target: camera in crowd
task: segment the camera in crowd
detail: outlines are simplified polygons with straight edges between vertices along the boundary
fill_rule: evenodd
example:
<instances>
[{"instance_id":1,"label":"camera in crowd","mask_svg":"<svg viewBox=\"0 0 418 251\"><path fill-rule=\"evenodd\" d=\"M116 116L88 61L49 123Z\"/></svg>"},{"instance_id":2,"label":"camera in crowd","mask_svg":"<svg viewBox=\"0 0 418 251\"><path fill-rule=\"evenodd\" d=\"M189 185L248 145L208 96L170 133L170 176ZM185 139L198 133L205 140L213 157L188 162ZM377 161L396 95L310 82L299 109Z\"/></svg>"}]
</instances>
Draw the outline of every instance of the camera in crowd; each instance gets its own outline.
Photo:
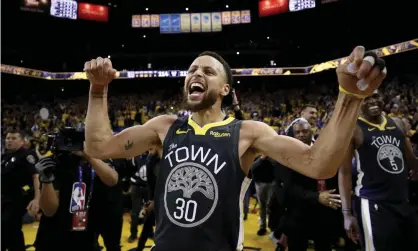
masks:
<instances>
[{"instance_id":1,"label":"camera in crowd","mask_svg":"<svg viewBox=\"0 0 418 251\"><path fill-rule=\"evenodd\" d=\"M76 128L68 127L64 127L57 132L52 134L48 134L48 139L47 148L51 150L54 154L60 152L74 152L83 151L84 147L85 135L84 130L77 130Z\"/></svg>"}]
</instances>

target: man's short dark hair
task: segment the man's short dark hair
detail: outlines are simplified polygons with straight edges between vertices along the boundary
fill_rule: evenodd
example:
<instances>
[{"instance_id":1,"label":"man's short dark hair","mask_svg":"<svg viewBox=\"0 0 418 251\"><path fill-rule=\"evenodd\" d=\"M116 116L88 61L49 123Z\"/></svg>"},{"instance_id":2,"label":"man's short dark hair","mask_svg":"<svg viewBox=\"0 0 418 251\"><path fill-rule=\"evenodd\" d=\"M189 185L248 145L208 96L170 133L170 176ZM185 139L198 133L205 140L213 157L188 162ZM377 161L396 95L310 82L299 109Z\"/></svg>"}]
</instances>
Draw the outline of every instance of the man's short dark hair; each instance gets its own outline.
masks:
<instances>
[{"instance_id":1,"label":"man's short dark hair","mask_svg":"<svg viewBox=\"0 0 418 251\"><path fill-rule=\"evenodd\" d=\"M214 58L220 62L223 66L225 72L226 78L226 82L229 86L230 84L230 91L228 95L224 97L224 99L222 101L222 107L227 107L232 105L232 96L233 80L232 71L229 65L224 59L223 57L216 53L211 51L203 51L199 56L199 57L204 56L209 56Z\"/></svg>"},{"instance_id":2,"label":"man's short dark hair","mask_svg":"<svg viewBox=\"0 0 418 251\"><path fill-rule=\"evenodd\" d=\"M306 110L308 108L315 108L316 110L316 106L312 104L306 104L302 107L302 111Z\"/></svg>"},{"instance_id":3,"label":"man's short dark hair","mask_svg":"<svg viewBox=\"0 0 418 251\"><path fill-rule=\"evenodd\" d=\"M26 134L22 131L20 131L16 129L11 129L6 133L10 134L8 133L13 134L19 134L19 136L23 139L25 138Z\"/></svg>"}]
</instances>

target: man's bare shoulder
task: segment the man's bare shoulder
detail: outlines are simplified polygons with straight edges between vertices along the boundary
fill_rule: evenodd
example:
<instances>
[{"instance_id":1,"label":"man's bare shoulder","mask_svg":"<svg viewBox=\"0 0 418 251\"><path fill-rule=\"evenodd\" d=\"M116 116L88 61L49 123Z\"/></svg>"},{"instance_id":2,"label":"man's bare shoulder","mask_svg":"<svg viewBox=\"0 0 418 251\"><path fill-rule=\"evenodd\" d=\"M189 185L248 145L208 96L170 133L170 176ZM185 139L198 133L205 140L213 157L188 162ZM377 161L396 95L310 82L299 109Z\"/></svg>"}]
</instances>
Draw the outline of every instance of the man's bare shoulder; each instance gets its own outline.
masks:
<instances>
[{"instance_id":1,"label":"man's bare shoulder","mask_svg":"<svg viewBox=\"0 0 418 251\"><path fill-rule=\"evenodd\" d=\"M243 120L241 126L241 134L249 134L254 135L255 133L259 133L263 131L268 129L269 127L268 125L262 122L250 120Z\"/></svg>"},{"instance_id":2,"label":"man's bare shoulder","mask_svg":"<svg viewBox=\"0 0 418 251\"><path fill-rule=\"evenodd\" d=\"M161 132L166 132L171 125L176 121L178 117L175 115L160 115L158 116L153 118L145 123L144 126L148 126L152 128L156 131Z\"/></svg>"}]
</instances>

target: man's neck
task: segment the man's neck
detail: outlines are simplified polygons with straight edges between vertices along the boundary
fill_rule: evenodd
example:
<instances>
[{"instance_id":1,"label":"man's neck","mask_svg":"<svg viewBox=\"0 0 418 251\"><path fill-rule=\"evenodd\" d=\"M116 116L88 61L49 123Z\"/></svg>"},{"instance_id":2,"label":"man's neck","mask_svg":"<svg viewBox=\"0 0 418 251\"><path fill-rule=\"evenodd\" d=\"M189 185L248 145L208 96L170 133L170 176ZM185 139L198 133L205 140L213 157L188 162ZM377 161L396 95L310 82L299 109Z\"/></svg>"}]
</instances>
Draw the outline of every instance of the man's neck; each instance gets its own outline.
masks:
<instances>
[{"instance_id":1,"label":"man's neck","mask_svg":"<svg viewBox=\"0 0 418 251\"><path fill-rule=\"evenodd\" d=\"M368 116L364 114L363 113L363 118L372 123L375 124L379 125L380 124L383 122L383 118L382 115L376 116Z\"/></svg>"},{"instance_id":2,"label":"man's neck","mask_svg":"<svg viewBox=\"0 0 418 251\"><path fill-rule=\"evenodd\" d=\"M7 154L8 153L12 153L17 152L20 148L16 149L6 149Z\"/></svg>"},{"instance_id":3,"label":"man's neck","mask_svg":"<svg viewBox=\"0 0 418 251\"><path fill-rule=\"evenodd\" d=\"M206 110L195 112L192 113L192 118L198 125L203 126L211 123L218 122L223 120L225 116L221 110L214 107L213 107Z\"/></svg>"}]
</instances>

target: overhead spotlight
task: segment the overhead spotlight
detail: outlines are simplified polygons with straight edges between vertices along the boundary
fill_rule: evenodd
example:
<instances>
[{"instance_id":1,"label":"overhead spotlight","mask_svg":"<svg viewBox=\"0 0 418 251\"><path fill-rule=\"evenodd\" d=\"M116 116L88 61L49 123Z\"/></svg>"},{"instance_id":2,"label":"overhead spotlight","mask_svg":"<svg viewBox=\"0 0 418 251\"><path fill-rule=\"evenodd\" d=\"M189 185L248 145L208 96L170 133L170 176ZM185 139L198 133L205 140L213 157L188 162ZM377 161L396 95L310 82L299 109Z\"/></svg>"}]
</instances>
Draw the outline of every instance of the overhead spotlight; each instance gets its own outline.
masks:
<instances>
[{"instance_id":1,"label":"overhead spotlight","mask_svg":"<svg viewBox=\"0 0 418 251\"><path fill-rule=\"evenodd\" d=\"M64 88L61 88L61 91L64 92Z\"/></svg>"},{"instance_id":2,"label":"overhead spotlight","mask_svg":"<svg viewBox=\"0 0 418 251\"><path fill-rule=\"evenodd\" d=\"M112 3L108 3L108 6L112 6Z\"/></svg>"},{"instance_id":3,"label":"overhead spotlight","mask_svg":"<svg viewBox=\"0 0 418 251\"><path fill-rule=\"evenodd\" d=\"M268 41L270 38L268 35L267 37Z\"/></svg>"},{"instance_id":4,"label":"overhead spotlight","mask_svg":"<svg viewBox=\"0 0 418 251\"><path fill-rule=\"evenodd\" d=\"M124 48L124 44L122 44L121 47Z\"/></svg>"},{"instance_id":5,"label":"overhead spotlight","mask_svg":"<svg viewBox=\"0 0 418 251\"><path fill-rule=\"evenodd\" d=\"M20 60L20 63L23 63L23 60Z\"/></svg>"},{"instance_id":6,"label":"overhead spotlight","mask_svg":"<svg viewBox=\"0 0 418 251\"><path fill-rule=\"evenodd\" d=\"M238 79L237 84L240 84L240 81Z\"/></svg>"},{"instance_id":7,"label":"overhead spotlight","mask_svg":"<svg viewBox=\"0 0 418 251\"><path fill-rule=\"evenodd\" d=\"M224 6L228 9L229 7L229 5Z\"/></svg>"},{"instance_id":8,"label":"overhead spotlight","mask_svg":"<svg viewBox=\"0 0 418 251\"><path fill-rule=\"evenodd\" d=\"M187 11L190 9L187 7L184 9Z\"/></svg>"},{"instance_id":9,"label":"overhead spotlight","mask_svg":"<svg viewBox=\"0 0 418 251\"><path fill-rule=\"evenodd\" d=\"M147 11L150 9L146 8L144 9Z\"/></svg>"},{"instance_id":10,"label":"overhead spotlight","mask_svg":"<svg viewBox=\"0 0 418 251\"><path fill-rule=\"evenodd\" d=\"M109 54L108 56L109 60L111 57Z\"/></svg>"},{"instance_id":11,"label":"overhead spotlight","mask_svg":"<svg viewBox=\"0 0 418 251\"><path fill-rule=\"evenodd\" d=\"M241 54L239 53L241 52L236 52L237 55Z\"/></svg>"},{"instance_id":12,"label":"overhead spotlight","mask_svg":"<svg viewBox=\"0 0 418 251\"><path fill-rule=\"evenodd\" d=\"M146 38L146 35L143 35L143 38Z\"/></svg>"}]
</instances>

